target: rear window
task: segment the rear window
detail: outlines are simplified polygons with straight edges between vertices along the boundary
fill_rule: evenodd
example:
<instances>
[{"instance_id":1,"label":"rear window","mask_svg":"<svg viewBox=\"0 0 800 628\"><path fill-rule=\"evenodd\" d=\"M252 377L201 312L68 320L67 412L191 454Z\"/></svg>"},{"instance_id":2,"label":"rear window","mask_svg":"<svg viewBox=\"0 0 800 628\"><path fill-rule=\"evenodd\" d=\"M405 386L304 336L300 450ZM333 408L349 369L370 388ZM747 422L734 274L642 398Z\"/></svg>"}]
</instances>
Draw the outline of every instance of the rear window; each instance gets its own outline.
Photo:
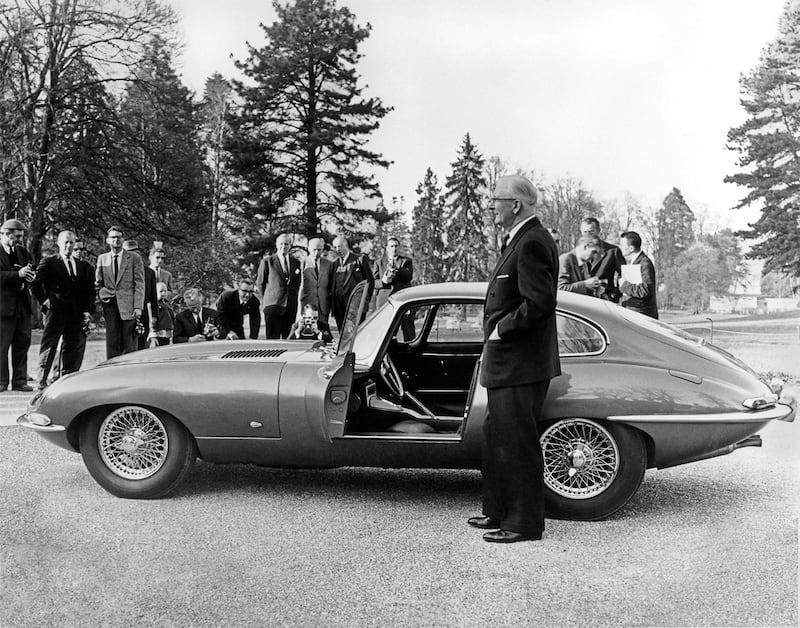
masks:
<instances>
[{"instance_id":1,"label":"rear window","mask_svg":"<svg viewBox=\"0 0 800 628\"><path fill-rule=\"evenodd\" d=\"M586 321L560 311L557 315L558 344L560 356L596 355L604 351L607 343L604 335L600 330Z\"/></svg>"}]
</instances>

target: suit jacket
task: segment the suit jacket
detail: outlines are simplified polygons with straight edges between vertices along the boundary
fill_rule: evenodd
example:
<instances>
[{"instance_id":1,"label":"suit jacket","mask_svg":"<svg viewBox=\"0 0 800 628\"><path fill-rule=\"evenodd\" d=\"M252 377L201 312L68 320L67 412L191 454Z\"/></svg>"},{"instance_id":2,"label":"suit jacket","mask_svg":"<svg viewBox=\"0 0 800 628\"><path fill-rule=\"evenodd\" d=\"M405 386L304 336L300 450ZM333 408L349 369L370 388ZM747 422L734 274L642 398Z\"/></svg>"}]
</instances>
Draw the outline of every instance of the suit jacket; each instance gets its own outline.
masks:
<instances>
[{"instance_id":1,"label":"suit jacket","mask_svg":"<svg viewBox=\"0 0 800 628\"><path fill-rule=\"evenodd\" d=\"M641 265L642 284L635 284L622 280L618 288L622 294L620 301L622 306L657 319L658 317L656 290L656 282L654 266L651 260L641 251L632 263Z\"/></svg>"},{"instance_id":2,"label":"suit jacket","mask_svg":"<svg viewBox=\"0 0 800 628\"><path fill-rule=\"evenodd\" d=\"M385 285L381 279L388 268L390 264L389 260L384 256L377 261L374 267L373 275L375 282L375 288L377 292L377 305L380 306L388 299L388 296L411 285L413 274L413 262L410 258L398 255L393 262L396 272L392 281Z\"/></svg>"},{"instance_id":3,"label":"suit jacket","mask_svg":"<svg viewBox=\"0 0 800 628\"><path fill-rule=\"evenodd\" d=\"M337 258L334 263L333 274L333 281L331 287L331 293L332 299L337 300L341 307L345 307L351 293L359 282L366 280L368 284L367 303L371 297L375 284L368 257L362 254L356 254L350 251L345 259Z\"/></svg>"},{"instance_id":4,"label":"suit jacket","mask_svg":"<svg viewBox=\"0 0 800 628\"><path fill-rule=\"evenodd\" d=\"M146 325L151 320L157 318L158 312L158 297L156 275L155 271L151 267L144 265L145 283L145 296L142 320Z\"/></svg>"},{"instance_id":5,"label":"suit jacket","mask_svg":"<svg viewBox=\"0 0 800 628\"><path fill-rule=\"evenodd\" d=\"M289 254L289 273L285 272L277 254L272 254L263 258L259 266L255 288L261 301L261 306L265 313L280 314L288 313L292 318L296 312L297 303L301 281L301 272L299 260Z\"/></svg>"},{"instance_id":6,"label":"suit jacket","mask_svg":"<svg viewBox=\"0 0 800 628\"><path fill-rule=\"evenodd\" d=\"M561 374L558 350L556 323L556 304L558 261L558 250L551 236L535 216L522 225L499 258L488 285L484 314L484 331L485 343L479 383L488 388L508 387L549 380ZM489 340L495 328L499 334L500 340Z\"/></svg>"},{"instance_id":7,"label":"suit jacket","mask_svg":"<svg viewBox=\"0 0 800 628\"><path fill-rule=\"evenodd\" d=\"M111 252L103 253L98 257L95 275L95 282L99 297L103 302L115 297L121 320L132 320L134 309L144 310L145 300L145 279L144 266L141 256L133 252L122 250L119 259L119 265L117 281L114 281L113 258Z\"/></svg>"},{"instance_id":8,"label":"suit jacket","mask_svg":"<svg viewBox=\"0 0 800 628\"><path fill-rule=\"evenodd\" d=\"M156 282L162 282L166 284L168 292L173 292L173 281L172 274L166 270L161 267L157 271L153 269L156 276Z\"/></svg>"},{"instance_id":9,"label":"suit jacket","mask_svg":"<svg viewBox=\"0 0 800 628\"><path fill-rule=\"evenodd\" d=\"M600 297L604 299L618 302L620 295L616 288L615 277L620 271L621 265L625 263L625 259L620 250L617 246L601 240L602 254L593 260L588 261L588 268L590 275L605 281L605 287Z\"/></svg>"},{"instance_id":10,"label":"suit jacket","mask_svg":"<svg viewBox=\"0 0 800 628\"><path fill-rule=\"evenodd\" d=\"M216 303L221 337L225 337L230 331L234 331L240 339L244 339L243 318L245 314L249 315L250 339L257 339L261 322L261 314L258 299L251 295L243 305L239 299L238 290L232 289L221 293Z\"/></svg>"},{"instance_id":11,"label":"suit jacket","mask_svg":"<svg viewBox=\"0 0 800 628\"><path fill-rule=\"evenodd\" d=\"M319 260L319 274L313 266L303 268L302 281L300 291L300 311L308 304L318 309L320 321L328 321L331 310L331 293L333 281L333 275L334 263L322 256Z\"/></svg>"},{"instance_id":12,"label":"suit jacket","mask_svg":"<svg viewBox=\"0 0 800 628\"><path fill-rule=\"evenodd\" d=\"M568 252L559 256L559 264L558 289L587 295L594 296L594 290L587 287L585 282L590 276L587 265L579 260L574 252Z\"/></svg>"},{"instance_id":13,"label":"suit jacket","mask_svg":"<svg viewBox=\"0 0 800 628\"><path fill-rule=\"evenodd\" d=\"M201 321L199 325L195 321L192 311L188 308L184 310L175 316L173 335L173 343L187 343L190 337L199 334L204 334L205 326L208 322L219 327L218 312L212 308L202 307L200 315Z\"/></svg>"},{"instance_id":14,"label":"suit jacket","mask_svg":"<svg viewBox=\"0 0 800 628\"><path fill-rule=\"evenodd\" d=\"M24 314L31 314L31 307L29 293L25 280L19 276L19 269L25 266L32 261L32 257L24 247L20 246L15 247L13 259L6 251L4 247L0 244L0 316L15 316L19 310Z\"/></svg>"},{"instance_id":15,"label":"suit jacket","mask_svg":"<svg viewBox=\"0 0 800 628\"><path fill-rule=\"evenodd\" d=\"M61 255L41 259L37 268L36 277L31 287L35 297L42 306L49 299L49 307L54 310L70 310L81 313L85 312L92 313L94 305L94 274L89 264L73 258L75 266L75 281L71 277Z\"/></svg>"}]
</instances>

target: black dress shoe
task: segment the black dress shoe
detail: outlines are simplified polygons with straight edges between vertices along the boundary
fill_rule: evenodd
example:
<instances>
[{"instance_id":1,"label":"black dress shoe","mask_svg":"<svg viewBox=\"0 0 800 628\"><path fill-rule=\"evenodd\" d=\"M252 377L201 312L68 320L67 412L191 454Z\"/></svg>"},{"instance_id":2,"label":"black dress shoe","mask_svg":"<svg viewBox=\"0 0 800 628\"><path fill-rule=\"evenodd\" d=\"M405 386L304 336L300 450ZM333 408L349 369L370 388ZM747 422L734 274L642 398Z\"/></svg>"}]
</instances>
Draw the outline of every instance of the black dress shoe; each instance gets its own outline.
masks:
<instances>
[{"instance_id":1,"label":"black dress shoe","mask_svg":"<svg viewBox=\"0 0 800 628\"><path fill-rule=\"evenodd\" d=\"M468 524L473 527L481 529L498 529L501 523L499 519L494 518L486 516L480 517L472 517L468 519Z\"/></svg>"},{"instance_id":2,"label":"black dress shoe","mask_svg":"<svg viewBox=\"0 0 800 628\"><path fill-rule=\"evenodd\" d=\"M28 392L34 391L32 387L26 384L25 385L17 386L13 386L12 389L13 391Z\"/></svg>"},{"instance_id":3,"label":"black dress shoe","mask_svg":"<svg viewBox=\"0 0 800 628\"><path fill-rule=\"evenodd\" d=\"M483 539L488 542L501 543L511 543L525 541L535 541L540 540L542 536L541 533L535 534L528 534L501 529L494 531L488 532L483 535Z\"/></svg>"}]
</instances>

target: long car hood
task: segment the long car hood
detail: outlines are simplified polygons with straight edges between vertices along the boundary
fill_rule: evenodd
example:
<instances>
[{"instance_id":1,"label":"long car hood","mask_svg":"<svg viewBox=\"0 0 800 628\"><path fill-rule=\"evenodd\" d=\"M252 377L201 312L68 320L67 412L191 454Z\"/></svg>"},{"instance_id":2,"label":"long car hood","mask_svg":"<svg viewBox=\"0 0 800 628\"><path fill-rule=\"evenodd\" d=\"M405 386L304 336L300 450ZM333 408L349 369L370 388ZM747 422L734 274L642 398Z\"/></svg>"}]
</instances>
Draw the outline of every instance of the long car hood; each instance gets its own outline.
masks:
<instances>
[{"instance_id":1,"label":"long car hood","mask_svg":"<svg viewBox=\"0 0 800 628\"><path fill-rule=\"evenodd\" d=\"M238 341L219 340L199 343L182 343L138 351L116 357L101 363L98 367L108 367L117 365L171 361L222 360L252 360L262 362L286 362L312 358L319 361L320 351L312 348L314 342L300 340Z\"/></svg>"}]
</instances>

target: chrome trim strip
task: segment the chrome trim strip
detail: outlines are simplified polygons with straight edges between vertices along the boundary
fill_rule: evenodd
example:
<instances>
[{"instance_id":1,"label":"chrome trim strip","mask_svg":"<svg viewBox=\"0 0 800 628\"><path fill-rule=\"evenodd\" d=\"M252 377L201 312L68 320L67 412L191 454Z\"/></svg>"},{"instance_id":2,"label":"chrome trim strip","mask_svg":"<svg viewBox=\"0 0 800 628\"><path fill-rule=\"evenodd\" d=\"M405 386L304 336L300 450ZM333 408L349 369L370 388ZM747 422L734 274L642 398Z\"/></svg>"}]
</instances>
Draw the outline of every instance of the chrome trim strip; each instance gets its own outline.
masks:
<instances>
[{"instance_id":1,"label":"chrome trim strip","mask_svg":"<svg viewBox=\"0 0 800 628\"><path fill-rule=\"evenodd\" d=\"M450 353L428 352L422 352L420 355L425 358L435 358L439 357L446 358L465 358L476 359L476 360L480 357L481 353Z\"/></svg>"},{"instance_id":2,"label":"chrome trim strip","mask_svg":"<svg viewBox=\"0 0 800 628\"><path fill-rule=\"evenodd\" d=\"M268 437L246 436L231 436L227 437L223 436L195 436L195 440L212 441L257 441L255 440L264 441L278 441L282 439L279 437Z\"/></svg>"},{"instance_id":3,"label":"chrome trim strip","mask_svg":"<svg viewBox=\"0 0 800 628\"><path fill-rule=\"evenodd\" d=\"M763 410L704 414L662 415L616 415L608 416L606 420L636 423L705 423L720 422L737 423L760 422L777 419L779 420L792 413L792 409L779 403L777 406Z\"/></svg>"},{"instance_id":4,"label":"chrome trim strip","mask_svg":"<svg viewBox=\"0 0 800 628\"><path fill-rule=\"evenodd\" d=\"M462 441L461 434L456 433L452 434L437 434L433 435L419 434L399 434L352 434L343 436L340 440L381 440L402 441L445 442L458 442Z\"/></svg>"},{"instance_id":5,"label":"chrome trim strip","mask_svg":"<svg viewBox=\"0 0 800 628\"><path fill-rule=\"evenodd\" d=\"M33 424L28 418L27 415L21 415L16 419L16 423L21 427L41 432L62 432L66 430L65 426L53 424L45 426Z\"/></svg>"}]
</instances>

